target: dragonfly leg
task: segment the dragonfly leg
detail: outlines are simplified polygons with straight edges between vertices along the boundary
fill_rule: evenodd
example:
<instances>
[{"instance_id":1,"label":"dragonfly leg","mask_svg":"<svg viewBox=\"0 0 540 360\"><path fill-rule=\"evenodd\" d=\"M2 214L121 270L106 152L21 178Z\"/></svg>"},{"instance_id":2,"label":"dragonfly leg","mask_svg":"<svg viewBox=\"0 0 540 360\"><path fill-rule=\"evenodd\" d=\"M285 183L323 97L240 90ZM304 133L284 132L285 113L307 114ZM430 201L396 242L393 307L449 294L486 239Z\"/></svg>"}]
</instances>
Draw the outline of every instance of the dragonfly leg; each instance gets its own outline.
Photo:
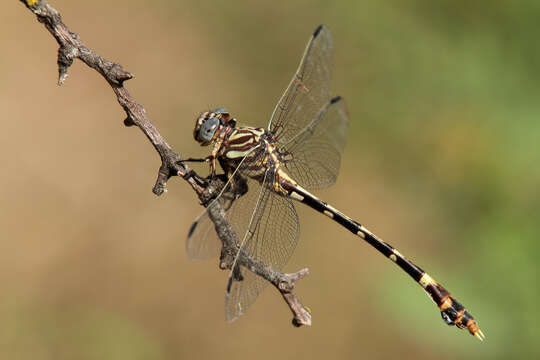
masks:
<instances>
[{"instance_id":1,"label":"dragonfly leg","mask_svg":"<svg viewBox=\"0 0 540 360\"><path fill-rule=\"evenodd\" d=\"M216 177L216 157L212 155L211 155L204 158L189 158L181 160L179 161L182 162L206 162L210 164L210 178L213 179Z\"/></svg>"},{"instance_id":2,"label":"dragonfly leg","mask_svg":"<svg viewBox=\"0 0 540 360\"><path fill-rule=\"evenodd\" d=\"M210 157L207 157L203 158L191 158L180 160L182 162L208 162Z\"/></svg>"},{"instance_id":3,"label":"dragonfly leg","mask_svg":"<svg viewBox=\"0 0 540 360\"><path fill-rule=\"evenodd\" d=\"M210 175L209 175L211 179L214 179L216 176L216 157L212 155L208 157L210 159L208 160L210 163Z\"/></svg>"}]
</instances>

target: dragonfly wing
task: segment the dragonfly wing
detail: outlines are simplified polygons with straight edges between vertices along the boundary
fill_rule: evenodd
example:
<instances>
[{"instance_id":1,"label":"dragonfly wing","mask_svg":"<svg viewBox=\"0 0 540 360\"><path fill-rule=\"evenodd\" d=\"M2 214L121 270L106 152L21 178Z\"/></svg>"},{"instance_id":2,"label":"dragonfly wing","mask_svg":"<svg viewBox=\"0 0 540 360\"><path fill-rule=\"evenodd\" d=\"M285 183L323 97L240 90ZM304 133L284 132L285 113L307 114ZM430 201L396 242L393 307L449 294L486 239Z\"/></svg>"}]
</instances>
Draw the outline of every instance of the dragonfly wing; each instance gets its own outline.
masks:
<instances>
[{"instance_id":1,"label":"dragonfly wing","mask_svg":"<svg viewBox=\"0 0 540 360\"><path fill-rule=\"evenodd\" d=\"M241 243L241 252L257 263L270 266L275 270L280 271L290 258L296 246L299 235L298 217L292 201L275 193L272 189L273 172L270 168L266 173L265 180L259 190L254 192L255 186L249 184L251 194L247 195L235 202L234 207L241 207L243 211L235 211L231 221ZM231 272L227 290L225 309L227 321L233 321L243 314L256 299L269 282L245 268L245 262L236 259ZM258 181L250 180L254 183L258 185Z\"/></svg>"},{"instance_id":2,"label":"dragonfly wing","mask_svg":"<svg viewBox=\"0 0 540 360\"><path fill-rule=\"evenodd\" d=\"M216 232L214 224L209 217L208 208L218 202L228 214L238 208L233 206L236 201L248 192L246 174L252 175L250 168L252 163L261 162L264 155L262 151L258 151L251 162L247 162L247 156L241 160L236 170L228 180L219 194L208 206L198 218L194 222L190 228L188 234L186 241L186 252L189 258L194 261L211 259L217 257L220 253L221 247L221 242Z\"/></svg>"},{"instance_id":3,"label":"dragonfly wing","mask_svg":"<svg viewBox=\"0 0 540 360\"><path fill-rule=\"evenodd\" d=\"M218 238L213 224L210 220L206 210L195 220L190 229L186 242L186 253L189 259L194 261L207 260L218 256L221 244Z\"/></svg>"},{"instance_id":4,"label":"dragonfly wing","mask_svg":"<svg viewBox=\"0 0 540 360\"><path fill-rule=\"evenodd\" d=\"M308 43L298 68L290 83L273 111L268 130L273 134L275 139L283 143L287 143L297 136L318 114L321 108L330 101L330 86L333 61L333 43L331 33L327 27L321 25L316 30Z\"/></svg>"},{"instance_id":5,"label":"dragonfly wing","mask_svg":"<svg viewBox=\"0 0 540 360\"><path fill-rule=\"evenodd\" d=\"M196 261L206 260L218 257L221 249L221 242L216 232L214 223L210 219L207 208L205 209L199 217L194 222L190 228L186 241L186 253L189 259ZM230 191L225 191L217 200L225 210L231 208L234 193Z\"/></svg>"},{"instance_id":6,"label":"dragonfly wing","mask_svg":"<svg viewBox=\"0 0 540 360\"><path fill-rule=\"evenodd\" d=\"M345 145L348 126L348 116L345 101L339 97L335 97L324 105L318 115L313 118L311 122L292 139L288 143L278 145L278 149L282 155L284 164L289 175L305 188L310 189L318 189L327 187L335 183L340 168L341 158Z\"/></svg>"},{"instance_id":7,"label":"dragonfly wing","mask_svg":"<svg viewBox=\"0 0 540 360\"><path fill-rule=\"evenodd\" d=\"M309 189L323 188L332 185L335 181L339 171L341 155L344 147L347 128L347 113L344 101L338 97L330 99L330 87L333 62L333 45L331 33L325 26L321 25L314 33L307 46L297 71L273 112L269 128L278 142L277 147L283 157L283 161L290 175L303 186Z\"/></svg>"}]
</instances>

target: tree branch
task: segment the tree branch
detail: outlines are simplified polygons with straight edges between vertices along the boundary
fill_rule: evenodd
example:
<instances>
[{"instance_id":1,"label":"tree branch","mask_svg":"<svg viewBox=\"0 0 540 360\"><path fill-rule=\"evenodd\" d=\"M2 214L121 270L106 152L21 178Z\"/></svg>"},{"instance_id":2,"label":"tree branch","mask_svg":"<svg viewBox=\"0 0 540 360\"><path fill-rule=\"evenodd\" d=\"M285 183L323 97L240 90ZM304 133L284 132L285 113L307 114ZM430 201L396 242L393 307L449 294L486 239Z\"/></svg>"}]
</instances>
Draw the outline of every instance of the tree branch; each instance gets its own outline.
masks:
<instances>
[{"instance_id":1,"label":"tree branch","mask_svg":"<svg viewBox=\"0 0 540 360\"><path fill-rule=\"evenodd\" d=\"M128 116L124 121L125 126L137 126L146 136L160 156L161 162L158 172L157 178L152 191L158 196L166 192L166 184L171 177L176 176L183 178L193 189L203 204L207 203L224 185L223 179L218 178L210 180L203 178L185 164L180 157L170 146L149 119L143 106L137 103L124 85L124 81L134 78L132 74L124 70L120 64L106 60L98 54L86 47L77 34L73 32L63 23L59 12L51 6L44 0L19 0L36 15L39 22L43 23L59 44L58 57L57 61L59 73L58 84L62 86L68 75L68 69L73 63L74 59L78 59L97 71L109 84L116 95L118 101ZM311 325L311 314L302 304L293 291L296 282L308 274L308 269L303 269L295 273L288 274L280 272L254 258L247 252L241 251L238 260L239 264L272 284L282 294L283 298L293 313L293 321L294 326ZM210 218L214 223L219 237L222 243L222 254L220 264L220 269L230 269L234 259L240 248L237 235L228 222L224 210L218 202L214 202L209 210Z\"/></svg>"}]
</instances>

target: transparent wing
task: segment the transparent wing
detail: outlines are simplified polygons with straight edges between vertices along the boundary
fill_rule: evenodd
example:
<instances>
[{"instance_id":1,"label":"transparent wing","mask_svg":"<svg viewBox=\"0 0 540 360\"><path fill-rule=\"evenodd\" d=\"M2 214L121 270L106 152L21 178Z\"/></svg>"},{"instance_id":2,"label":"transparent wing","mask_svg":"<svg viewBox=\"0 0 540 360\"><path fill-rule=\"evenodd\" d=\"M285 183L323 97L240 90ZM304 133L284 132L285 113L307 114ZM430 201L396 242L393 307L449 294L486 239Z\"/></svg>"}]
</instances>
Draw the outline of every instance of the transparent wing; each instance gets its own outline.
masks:
<instances>
[{"instance_id":1,"label":"transparent wing","mask_svg":"<svg viewBox=\"0 0 540 360\"><path fill-rule=\"evenodd\" d=\"M206 260L218 257L221 249L221 242L216 232L214 223L210 219L206 208L199 217L193 223L189 231L186 242L186 253L189 259L196 261ZM222 194L218 200L226 211L231 205L235 194L231 191L227 191Z\"/></svg>"},{"instance_id":2,"label":"transparent wing","mask_svg":"<svg viewBox=\"0 0 540 360\"><path fill-rule=\"evenodd\" d=\"M248 185L250 189L248 194L237 200L232 206L238 210L231 211L230 222L238 235L242 244L241 251L257 264L266 264L279 271L289 260L296 246L299 235L298 217L292 201L277 194L272 190L273 172L271 169L266 171L265 180L262 186L255 190L259 183L251 179ZM227 321L233 321L244 313L266 286L268 282L247 269L241 261L236 261L231 273L230 284L226 296L225 312Z\"/></svg>"},{"instance_id":3,"label":"transparent wing","mask_svg":"<svg viewBox=\"0 0 540 360\"><path fill-rule=\"evenodd\" d=\"M322 107L330 101L330 86L333 61L333 43L331 33L327 27L321 25L316 30L308 43L298 69L274 110L270 121L269 128L275 139L282 143L287 143L306 127L319 113Z\"/></svg>"},{"instance_id":4,"label":"transparent wing","mask_svg":"<svg viewBox=\"0 0 540 360\"><path fill-rule=\"evenodd\" d=\"M221 248L221 243L216 233L214 225L210 220L207 211L204 211L195 221L191 227L186 242L186 253L189 259L195 261L206 260L217 257Z\"/></svg>"},{"instance_id":5,"label":"transparent wing","mask_svg":"<svg viewBox=\"0 0 540 360\"><path fill-rule=\"evenodd\" d=\"M332 55L333 50L332 37L329 29L321 25L314 33L307 46L297 71L276 107L271 119L269 128L278 142L278 149L283 157L285 165L290 175L303 186L309 189L319 189L332 185L336 180L340 165L341 155L344 148L348 123L348 118L345 103L339 96L330 100L330 87L333 62Z\"/></svg>"},{"instance_id":6,"label":"transparent wing","mask_svg":"<svg viewBox=\"0 0 540 360\"><path fill-rule=\"evenodd\" d=\"M284 164L289 175L305 188L310 189L318 189L330 186L336 181L346 140L348 124L348 117L345 102L342 98L336 97L322 106L319 112L306 127L287 143L278 145L278 150L282 155Z\"/></svg>"},{"instance_id":7,"label":"transparent wing","mask_svg":"<svg viewBox=\"0 0 540 360\"><path fill-rule=\"evenodd\" d=\"M186 253L189 258L194 261L205 260L217 257L220 253L221 247L221 241L217 235L214 223L210 220L207 207L200 216L196 218L189 230L186 242ZM253 156L249 158L250 162L245 161L248 157L244 157L240 162L236 170L213 202L219 202L226 212L233 211L233 205L237 198L241 197L248 191L246 179L247 175L254 175L252 168L255 164L261 163L265 153L260 149L254 149Z\"/></svg>"}]
</instances>

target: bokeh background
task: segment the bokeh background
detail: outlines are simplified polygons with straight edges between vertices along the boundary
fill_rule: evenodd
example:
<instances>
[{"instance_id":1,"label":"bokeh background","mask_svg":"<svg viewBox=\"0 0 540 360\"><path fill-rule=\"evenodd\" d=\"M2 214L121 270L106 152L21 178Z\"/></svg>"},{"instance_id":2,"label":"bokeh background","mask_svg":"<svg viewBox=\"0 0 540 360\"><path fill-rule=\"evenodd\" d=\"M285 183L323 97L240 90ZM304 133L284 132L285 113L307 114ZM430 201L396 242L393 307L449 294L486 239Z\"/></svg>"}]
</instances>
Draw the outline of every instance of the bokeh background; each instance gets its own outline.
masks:
<instances>
[{"instance_id":1,"label":"bokeh background","mask_svg":"<svg viewBox=\"0 0 540 360\"><path fill-rule=\"evenodd\" d=\"M122 126L123 113L108 85L92 70L77 62L63 87L56 86L56 42L18 0L3 1L0 13L0 106L2 110L0 200L0 359L274 359L278 358L453 359L531 359L539 356L539 215L540 61L539 32L540 4L536 1L299 1L293 2L215 1L52 1L67 23L92 48L109 59L120 62L137 77L126 84L174 149L184 156L203 156L207 152L192 141L193 118L202 110L225 105L241 122L263 126L293 73L313 28L323 22L332 29L335 41L334 90L347 99L350 113L350 132L338 184L317 194L363 223L431 273L471 310L488 338L483 344L464 332L444 325L435 306L417 285L382 256L326 218L299 206L302 230L300 244L286 271L308 266L312 274L301 282L296 291L313 312L313 327L293 329L290 312L274 289L268 288L249 311L235 323L225 323L223 310L226 273L219 270L216 261L193 263L185 257L184 238L192 219L202 210L186 183L173 178L164 197L156 198L151 192L159 164L158 156L139 130Z\"/></svg>"}]
</instances>

